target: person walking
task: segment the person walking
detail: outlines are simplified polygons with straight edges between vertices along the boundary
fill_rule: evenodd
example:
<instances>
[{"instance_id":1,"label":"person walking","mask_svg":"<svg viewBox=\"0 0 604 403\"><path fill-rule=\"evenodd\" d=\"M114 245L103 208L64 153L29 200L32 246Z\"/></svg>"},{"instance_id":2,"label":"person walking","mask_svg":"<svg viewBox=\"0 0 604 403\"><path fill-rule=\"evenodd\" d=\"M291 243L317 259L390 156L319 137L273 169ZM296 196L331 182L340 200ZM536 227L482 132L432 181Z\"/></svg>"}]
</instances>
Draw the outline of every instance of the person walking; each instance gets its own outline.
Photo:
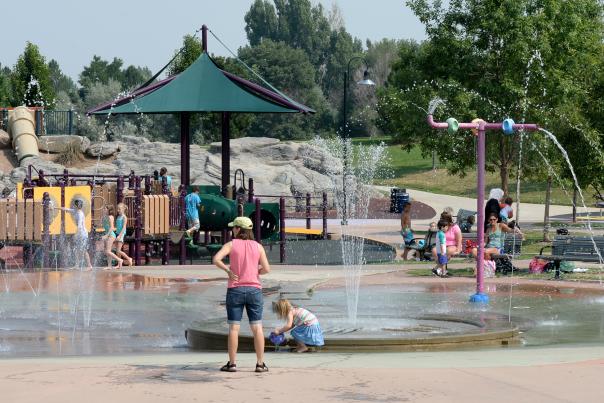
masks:
<instances>
[{"instance_id":1,"label":"person walking","mask_svg":"<svg viewBox=\"0 0 604 403\"><path fill-rule=\"evenodd\" d=\"M213 263L228 274L226 301L227 319L229 327L228 342L228 351L229 361L219 370L229 372L236 372L236 357L238 346L238 339L243 311L245 308L254 339L254 346L256 354L256 372L267 372L268 368L264 362L264 346L265 340L262 325L263 299L260 275L270 273L270 268L265 251L262 245L254 240L252 229L254 223L247 217L237 217L227 226L232 227L233 235L233 240L225 244L213 258ZM230 268L222 260L229 256Z\"/></svg>"}]
</instances>

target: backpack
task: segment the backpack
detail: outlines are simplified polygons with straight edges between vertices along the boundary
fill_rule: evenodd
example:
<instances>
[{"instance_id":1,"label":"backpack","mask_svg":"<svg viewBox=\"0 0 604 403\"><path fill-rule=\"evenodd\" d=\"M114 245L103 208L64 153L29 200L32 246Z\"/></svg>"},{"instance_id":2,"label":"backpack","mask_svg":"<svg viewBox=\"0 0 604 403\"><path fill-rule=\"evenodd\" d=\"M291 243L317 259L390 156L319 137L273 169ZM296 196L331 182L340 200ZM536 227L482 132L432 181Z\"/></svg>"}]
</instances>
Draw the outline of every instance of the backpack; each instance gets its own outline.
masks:
<instances>
[{"instance_id":1,"label":"backpack","mask_svg":"<svg viewBox=\"0 0 604 403\"><path fill-rule=\"evenodd\" d=\"M510 259L497 259L495 260L496 268L496 272L498 272L504 275L506 275L513 272L513 271L517 271L520 269L516 267L515 267Z\"/></svg>"}]
</instances>

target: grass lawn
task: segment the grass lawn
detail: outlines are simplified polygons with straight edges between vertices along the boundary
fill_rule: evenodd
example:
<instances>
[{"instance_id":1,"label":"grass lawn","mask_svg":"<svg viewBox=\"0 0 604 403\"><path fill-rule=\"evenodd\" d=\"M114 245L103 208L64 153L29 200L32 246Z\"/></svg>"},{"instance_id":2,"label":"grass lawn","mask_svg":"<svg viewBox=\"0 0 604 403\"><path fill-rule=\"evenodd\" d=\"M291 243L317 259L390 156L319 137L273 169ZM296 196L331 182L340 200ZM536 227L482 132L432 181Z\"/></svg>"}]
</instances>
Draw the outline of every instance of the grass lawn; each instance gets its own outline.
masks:
<instances>
[{"instance_id":1,"label":"grass lawn","mask_svg":"<svg viewBox=\"0 0 604 403\"><path fill-rule=\"evenodd\" d=\"M476 191L476 170L470 170L465 177L447 175L446 168L440 167L437 160L437 169L433 170L431 156L423 157L418 146L408 152L397 145L390 144L390 137L386 137L354 138L353 143L366 145L384 142L387 146L387 151L389 167L376 182L378 184L403 188L409 188L438 193L469 197L475 197ZM521 181L521 202L534 203L545 203L546 182ZM565 185L569 195L555 182L552 191L552 204L572 205L572 187ZM500 187L500 179L498 173L486 173L486 188ZM516 201L516 182L515 178L510 178L510 189L511 195ZM590 190L583 190L588 205L593 205Z\"/></svg>"}]
</instances>

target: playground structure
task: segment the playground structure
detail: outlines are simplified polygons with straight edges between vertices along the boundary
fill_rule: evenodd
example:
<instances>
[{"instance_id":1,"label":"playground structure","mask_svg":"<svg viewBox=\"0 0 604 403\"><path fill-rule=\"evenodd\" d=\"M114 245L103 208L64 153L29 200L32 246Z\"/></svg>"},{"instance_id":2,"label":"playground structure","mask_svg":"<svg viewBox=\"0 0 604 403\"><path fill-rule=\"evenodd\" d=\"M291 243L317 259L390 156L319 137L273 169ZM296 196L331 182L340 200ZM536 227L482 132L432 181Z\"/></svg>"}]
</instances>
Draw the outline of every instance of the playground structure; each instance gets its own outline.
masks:
<instances>
[{"instance_id":1,"label":"playground structure","mask_svg":"<svg viewBox=\"0 0 604 403\"><path fill-rule=\"evenodd\" d=\"M241 185L237 193L229 186L228 197L221 196L219 185L199 185L201 203L199 207L202 241L197 236L193 243L188 243L182 236L186 228L185 196L192 188L181 185L177 192L172 192L164 179L155 175L136 176L133 171L128 175L93 175L71 174L66 170L61 174L47 174L30 165L24 182L18 186L16 199L0 199L0 241L10 245L23 246L23 262L26 267L64 267L66 263L61 255L61 246L67 237L77 232L71 215L54 207L73 207L74 201L78 199L83 201L87 230L93 235L92 240L102 231L103 208L123 203L127 206L127 227L125 241L136 265L149 264L153 256L160 256L162 265L168 264L176 254L181 265L186 263L188 254L200 254L200 249L205 248L210 256L230 239L229 222L239 215L249 216L254 222L255 238L271 247L279 245L279 261L283 263L286 259L286 232L307 238L327 239L327 193L317 196L306 194L303 198L305 205L301 203L303 197L285 196L254 195L253 179L249 178L247 187L243 186L244 176L240 178ZM306 228L285 228L285 219L301 217L287 214L288 207L305 212ZM321 230L311 229L312 217L319 217L323 220ZM96 242L90 242L90 253L94 256ZM261 198L271 200L279 199L275 202L262 203ZM178 244L177 250L172 253L172 243ZM32 176L35 170L37 177Z\"/></svg>"}]
</instances>

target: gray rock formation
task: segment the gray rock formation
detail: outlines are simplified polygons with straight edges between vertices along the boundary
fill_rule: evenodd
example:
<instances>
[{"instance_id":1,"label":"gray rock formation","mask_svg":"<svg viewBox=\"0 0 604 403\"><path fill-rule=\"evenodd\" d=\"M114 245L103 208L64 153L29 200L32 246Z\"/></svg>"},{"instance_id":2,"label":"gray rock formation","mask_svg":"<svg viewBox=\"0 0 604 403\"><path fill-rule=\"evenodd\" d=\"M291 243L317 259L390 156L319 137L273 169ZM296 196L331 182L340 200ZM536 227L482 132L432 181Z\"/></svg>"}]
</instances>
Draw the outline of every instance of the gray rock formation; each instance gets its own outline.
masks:
<instances>
[{"instance_id":1,"label":"gray rock formation","mask_svg":"<svg viewBox=\"0 0 604 403\"><path fill-rule=\"evenodd\" d=\"M67 146L75 142L80 145L80 149L82 153L86 152L86 151L90 145L90 140L85 137L73 135L53 135L51 136L42 136L38 137L38 144L40 152L56 153L60 153L66 150Z\"/></svg>"},{"instance_id":2,"label":"gray rock formation","mask_svg":"<svg viewBox=\"0 0 604 403\"><path fill-rule=\"evenodd\" d=\"M310 192L317 193L330 190L334 187L332 176L341 174L342 168L341 164L322 149L305 143L284 142L271 138L243 138L231 140L231 180L236 169L242 169L247 178L253 178L256 194L285 195ZM86 150L86 154L98 156L101 151L101 158L115 150L115 159L110 163L100 161L86 168L69 169L69 173L106 174L129 174L131 170L140 175L150 174L165 166L172 177L176 186L180 181L180 144L153 142L133 136L122 136L119 141L102 143L102 151L100 143L94 144ZM221 143L212 143L207 149L196 145L191 145L191 179L193 184L221 184ZM63 173L64 166L37 157L32 157L21 161L21 168L15 168L8 179L13 184L24 179L26 167L31 164L47 173ZM4 178L0 185L8 181Z\"/></svg>"},{"instance_id":3,"label":"gray rock formation","mask_svg":"<svg viewBox=\"0 0 604 403\"><path fill-rule=\"evenodd\" d=\"M90 145L86 150L86 155L96 158L96 157L105 158L111 157L120 151L120 144L115 142L103 142L99 143L95 143Z\"/></svg>"}]
</instances>

